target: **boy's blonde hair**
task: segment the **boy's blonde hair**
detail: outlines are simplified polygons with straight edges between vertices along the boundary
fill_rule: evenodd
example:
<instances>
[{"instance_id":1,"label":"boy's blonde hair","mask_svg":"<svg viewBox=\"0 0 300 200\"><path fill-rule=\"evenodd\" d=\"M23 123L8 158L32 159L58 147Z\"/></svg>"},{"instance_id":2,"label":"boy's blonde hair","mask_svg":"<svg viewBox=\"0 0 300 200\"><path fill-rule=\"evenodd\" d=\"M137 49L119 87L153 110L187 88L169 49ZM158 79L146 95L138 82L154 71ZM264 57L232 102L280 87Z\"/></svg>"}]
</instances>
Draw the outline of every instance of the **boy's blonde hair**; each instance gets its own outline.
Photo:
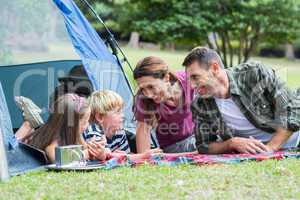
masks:
<instances>
[{"instance_id":1,"label":"boy's blonde hair","mask_svg":"<svg viewBox=\"0 0 300 200\"><path fill-rule=\"evenodd\" d=\"M105 90L101 91L96 91L92 93L89 100L91 109L91 120L94 121L95 121L95 116L97 113L101 115L104 115L111 111L120 111L124 106L124 102L121 96L115 92L114 92L110 90Z\"/></svg>"}]
</instances>

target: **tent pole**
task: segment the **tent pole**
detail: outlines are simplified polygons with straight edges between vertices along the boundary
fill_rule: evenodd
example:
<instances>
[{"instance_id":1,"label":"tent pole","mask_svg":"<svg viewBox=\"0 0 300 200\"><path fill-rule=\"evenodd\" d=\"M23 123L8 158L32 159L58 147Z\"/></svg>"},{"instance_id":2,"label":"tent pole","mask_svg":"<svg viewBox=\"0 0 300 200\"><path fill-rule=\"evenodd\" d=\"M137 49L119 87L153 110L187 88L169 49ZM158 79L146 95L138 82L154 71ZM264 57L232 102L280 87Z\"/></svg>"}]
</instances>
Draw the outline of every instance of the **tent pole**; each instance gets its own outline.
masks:
<instances>
[{"instance_id":1,"label":"tent pole","mask_svg":"<svg viewBox=\"0 0 300 200\"><path fill-rule=\"evenodd\" d=\"M7 159L5 150L4 145L4 137L2 133L2 129L0 127L0 181L5 181L9 179L9 174L8 170Z\"/></svg>"},{"instance_id":2,"label":"tent pole","mask_svg":"<svg viewBox=\"0 0 300 200\"><path fill-rule=\"evenodd\" d=\"M87 0L79 0L82 2L88 7L97 19L104 27L106 31L108 34L107 41L110 46L112 50L114 55L119 59L117 55L118 54L118 50L120 51L123 57L123 59L128 65L132 73L133 71L133 69L126 56L115 39L114 36L104 22L92 7ZM121 63L120 60L119 63Z\"/></svg>"}]
</instances>

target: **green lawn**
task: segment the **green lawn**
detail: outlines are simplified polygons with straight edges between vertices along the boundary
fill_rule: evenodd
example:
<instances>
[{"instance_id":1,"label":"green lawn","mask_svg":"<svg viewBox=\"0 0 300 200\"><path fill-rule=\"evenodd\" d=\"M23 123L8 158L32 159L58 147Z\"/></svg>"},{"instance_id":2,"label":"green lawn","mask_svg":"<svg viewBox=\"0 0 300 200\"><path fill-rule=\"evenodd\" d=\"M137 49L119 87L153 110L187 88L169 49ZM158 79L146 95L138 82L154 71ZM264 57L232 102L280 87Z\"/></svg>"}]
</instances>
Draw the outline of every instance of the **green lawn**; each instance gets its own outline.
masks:
<instances>
[{"instance_id":1,"label":"green lawn","mask_svg":"<svg viewBox=\"0 0 300 200\"><path fill-rule=\"evenodd\" d=\"M168 168L169 167L147 166L132 168L121 168L108 171L103 170L87 173L78 173L72 172L66 173L44 172L35 172L20 176L14 177L7 183L0 183L0 199L205 199L296 199L300 199L300 160L289 159L291 160L277 161L251 162L240 164L224 165L202 166L184 166ZM276 59L254 58L256 60L260 60L269 65L277 69L282 78L292 87L300 86L300 61L295 61L291 62L284 59ZM125 52L133 65L140 59L146 56L155 55L162 57L174 70L183 69L180 64L187 52L175 52L136 50L124 48ZM23 53L18 53L19 62L32 59ZM61 59L66 57L58 53L53 57L43 57L43 59ZM61 48L57 49L66 53L68 49Z\"/></svg>"},{"instance_id":2,"label":"green lawn","mask_svg":"<svg viewBox=\"0 0 300 200\"><path fill-rule=\"evenodd\" d=\"M123 199L220 199L300 199L300 169L298 160L291 159L282 161L266 161L258 163L252 162L239 164L225 165L197 166L183 166L168 168L169 167L144 166L136 168L121 168L108 171L98 171L87 173L83 173L67 172L63 173L47 172L38 172L12 178L8 183L0 183L0 199Z\"/></svg>"}]
</instances>

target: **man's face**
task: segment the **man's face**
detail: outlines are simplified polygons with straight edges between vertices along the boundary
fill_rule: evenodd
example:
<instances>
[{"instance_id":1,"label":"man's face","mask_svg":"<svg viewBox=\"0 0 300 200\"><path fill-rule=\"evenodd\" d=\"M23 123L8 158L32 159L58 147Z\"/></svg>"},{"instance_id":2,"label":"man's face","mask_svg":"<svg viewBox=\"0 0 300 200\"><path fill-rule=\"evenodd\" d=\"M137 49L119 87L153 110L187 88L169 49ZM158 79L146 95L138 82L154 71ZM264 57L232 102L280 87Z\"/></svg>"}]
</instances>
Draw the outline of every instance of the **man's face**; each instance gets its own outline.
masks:
<instances>
[{"instance_id":1,"label":"man's face","mask_svg":"<svg viewBox=\"0 0 300 200\"><path fill-rule=\"evenodd\" d=\"M218 73L219 67L218 63L212 63L209 67L203 64L199 64L198 62L194 62L186 68L187 75L189 79L189 82L192 88L196 90L194 91L199 94L202 98L207 98L215 95L217 92L219 85L219 83L216 77Z\"/></svg>"}]
</instances>

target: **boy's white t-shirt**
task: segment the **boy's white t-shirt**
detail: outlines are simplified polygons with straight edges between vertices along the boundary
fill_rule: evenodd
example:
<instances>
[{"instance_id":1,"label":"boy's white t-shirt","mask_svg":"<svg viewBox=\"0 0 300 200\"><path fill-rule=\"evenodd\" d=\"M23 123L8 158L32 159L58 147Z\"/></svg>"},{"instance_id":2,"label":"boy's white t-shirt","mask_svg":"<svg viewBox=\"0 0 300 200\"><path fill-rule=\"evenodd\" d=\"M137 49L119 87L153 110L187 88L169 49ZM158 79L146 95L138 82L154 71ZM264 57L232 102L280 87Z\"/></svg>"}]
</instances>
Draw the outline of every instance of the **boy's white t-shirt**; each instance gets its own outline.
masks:
<instances>
[{"instance_id":1,"label":"boy's white t-shirt","mask_svg":"<svg viewBox=\"0 0 300 200\"><path fill-rule=\"evenodd\" d=\"M256 128L253 124L252 125L240 110L239 108L232 99L233 98L223 99L215 98L216 103L220 111L224 121L228 127L232 129L235 137L241 137L248 138L251 136L256 139L261 141L264 143L270 141L273 135L269 133ZM282 147L285 148L295 147L298 145L300 132L295 132Z\"/></svg>"}]
</instances>

